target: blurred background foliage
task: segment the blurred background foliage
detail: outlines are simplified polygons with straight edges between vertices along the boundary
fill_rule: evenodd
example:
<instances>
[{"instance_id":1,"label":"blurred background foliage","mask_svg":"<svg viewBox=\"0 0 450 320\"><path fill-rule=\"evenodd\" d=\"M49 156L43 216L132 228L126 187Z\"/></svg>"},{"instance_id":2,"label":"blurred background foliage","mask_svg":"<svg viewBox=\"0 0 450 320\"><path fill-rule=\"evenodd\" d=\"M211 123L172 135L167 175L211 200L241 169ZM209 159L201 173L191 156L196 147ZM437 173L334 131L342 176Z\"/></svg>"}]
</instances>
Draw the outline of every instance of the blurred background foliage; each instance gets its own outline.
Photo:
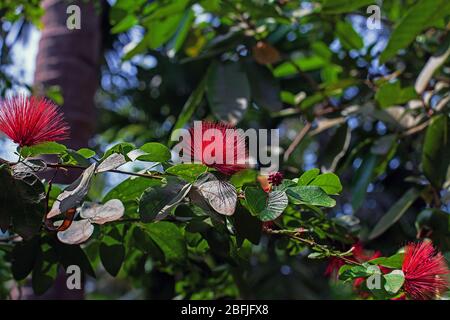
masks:
<instances>
[{"instance_id":1,"label":"blurred background foliage","mask_svg":"<svg viewBox=\"0 0 450 320\"><path fill-rule=\"evenodd\" d=\"M329 214L330 219L350 229L370 249L377 249L387 255L414 238L431 237L444 253L450 252L449 185L448 169L450 160L449 117L450 2L443 0L319 0L315 1L285 0L231 0L177 1L113 0L94 6L107 18L102 20L102 58L99 65L99 86L95 98L97 112L95 133L88 146L101 152L117 142L131 142L139 145L149 141L169 143L173 129L189 126L196 118L231 122L241 128L280 129L280 147L281 171L290 179L309 169L316 167L339 174L344 188L337 205ZM280 241L263 237L258 246L244 246L230 258L218 232L210 235L208 243L199 243L195 233L188 238L189 254L196 253L204 257L187 265L182 263L160 264L135 237L127 241L126 256L117 278L112 278L101 266L98 256L98 243L93 243L84 249L97 269L97 279L86 283L87 298L268 298L281 299L352 298L351 289L323 276L327 261L307 260L304 248L288 248ZM33 90L33 85L22 82L12 60L12 51L19 41L25 43L32 27L45 28L40 19L44 12L38 1L6 1L0 3L0 96L4 97L21 89ZM100 200L118 180L98 181L90 198ZM66 104L63 92L56 87L46 87L46 94L60 104ZM0 261L0 280L8 266Z\"/></svg>"}]
</instances>

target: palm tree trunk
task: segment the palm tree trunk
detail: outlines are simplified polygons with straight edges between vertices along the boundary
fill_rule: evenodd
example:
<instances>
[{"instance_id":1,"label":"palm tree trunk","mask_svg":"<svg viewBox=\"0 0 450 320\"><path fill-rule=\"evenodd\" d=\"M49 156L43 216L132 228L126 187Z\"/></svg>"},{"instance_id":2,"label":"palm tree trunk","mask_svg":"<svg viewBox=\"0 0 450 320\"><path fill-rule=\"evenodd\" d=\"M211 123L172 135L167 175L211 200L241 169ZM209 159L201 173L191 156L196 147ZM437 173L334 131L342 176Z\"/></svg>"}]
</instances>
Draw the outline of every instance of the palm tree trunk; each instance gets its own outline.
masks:
<instances>
[{"instance_id":1,"label":"palm tree trunk","mask_svg":"<svg viewBox=\"0 0 450 320\"><path fill-rule=\"evenodd\" d=\"M101 53L101 6L95 7L94 3L102 3L98 1L89 1L45 0L41 3L45 10L43 21L44 27L39 44L35 75L35 86L40 94L45 94L45 88L56 85L60 87L64 100L62 109L71 128L71 138L67 145L74 149L86 147L94 131L95 120L94 97L98 85ZM72 4L77 4L81 10L81 28L70 30L66 24L67 18L71 15L66 13L67 7Z\"/></svg>"},{"instance_id":2,"label":"palm tree trunk","mask_svg":"<svg viewBox=\"0 0 450 320\"><path fill-rule=\"evenodd\" d=\"M71 128L71 138L66 144L74 150L88 145L88 141L94 133L95 119L94 96L98 86L102 45L102 27L101 5L96 8L93 3L99 4L103 2L94 0L90 1L45 0L41 3L45 11L43 18L44 26L39 44L34 82L38 94L45 95L46 89L51 86L60 86L64 100L62 107L65 117ZM22 298L29 299L43 298L48 299L82 299L84 295L84 290L69 290L66 286L66 274L61 271L51 289L41 297L37 297L32 294ZM69 16L66 12L68 5L77 4L81 10L81 28L72 30L68 28L66 22ZM76 176L64 175L57 178L55 182L70 183Z\"/></svg>"}]
</instances>

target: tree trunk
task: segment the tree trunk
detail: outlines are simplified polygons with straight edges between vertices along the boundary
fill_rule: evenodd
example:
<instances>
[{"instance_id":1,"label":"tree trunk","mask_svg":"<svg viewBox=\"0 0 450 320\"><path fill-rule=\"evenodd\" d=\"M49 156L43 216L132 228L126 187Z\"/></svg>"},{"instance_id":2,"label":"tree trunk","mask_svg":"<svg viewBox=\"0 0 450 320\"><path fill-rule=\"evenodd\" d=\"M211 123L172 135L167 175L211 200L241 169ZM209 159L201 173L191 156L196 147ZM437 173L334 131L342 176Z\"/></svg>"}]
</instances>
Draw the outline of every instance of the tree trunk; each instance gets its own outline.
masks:
<instances>
[{"instance_id":1,"label":"tree trunk","mask_svg":"<svg viewBox=\"0 0 450 320\"><path fill-rule=\"evenodd\" d=\"M89 1L45 0L41 3L45 10L43 21L44 27L39 44L35 75L35 85L39 93L45 95L45 89L55 85L61 88L64 101L62 107L65 117L71 128L71 137L67 144L71 148L76 149L87 146L89 139L93 136L95 121L94 96L98 86L101 54L101 1ZM70 30L66 23L71 14L66 12L68 6L73 4L78 5L81 10L81 28Z\"/></svg>"},{"instance_id":2,"label":"tree trunk","mask_svg":"<svg viewBox=\"0 0 450 320\"><path fill-rule=\"evenodd\" d=\"M94 6L94 2L99 5L102 1L89 1L45 0L41 3L45 11L43 22L44 26L39 44L35 75L35 87L39 95L45 95L46 89L51 86L60 86L64 102L61 108L71 129L70 140L64 143L74 150L87 146L89 140L94 132L95 118L94 97L98 84L102 46L101 5ZM66 276L63 270L58 276L52 288L41 297L37 297L32 294L23 296L24 299L80 299L84 297L83 290L68 290L66 286ZM66 20L71 15L66 12L68 5L78 5L81 10L81 28L71 30L67 27ZM69 175L57 176L56 182L65 183L71 182L77 176Z\"/></svg>"}]
</instances>

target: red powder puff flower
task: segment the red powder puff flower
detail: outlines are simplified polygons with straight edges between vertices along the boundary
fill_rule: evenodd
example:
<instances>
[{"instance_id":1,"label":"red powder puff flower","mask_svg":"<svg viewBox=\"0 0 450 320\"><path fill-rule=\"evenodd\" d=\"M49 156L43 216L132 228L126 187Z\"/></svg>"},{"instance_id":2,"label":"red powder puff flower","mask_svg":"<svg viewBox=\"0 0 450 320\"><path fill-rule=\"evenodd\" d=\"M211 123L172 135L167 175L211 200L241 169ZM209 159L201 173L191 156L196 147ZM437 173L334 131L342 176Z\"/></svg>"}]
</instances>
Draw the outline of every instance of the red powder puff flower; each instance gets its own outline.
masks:
<instances>
[{"instance_id":1,"label":"red powder puff flower","mask_svg":"<svg viewBox=\"0 0 450 320\"><path fill-rule=\"evenodd\" d=\"M191 140L188 148L191 157L194 161L202 163L209 167L213 168L226 175L231 175L246 168L247 153L244 132L226 124L203 121L190 129Z\"/></svg>"},{"instance_id":2,"label":"red powder puff flower","mask_svg":"<svg viewBox=\"0 0 450 320\"><path fill-rule=\"evenodd\" d=\"M43 98L27 97L20 95L3 101L0 107L0 131L2 132L21 147L26 146L30 146L45 142L56 141L67 139L69 135L69 129L61 113L59 113L58 107L50 101Z\"/></svg>"},{"instance_id":3,"label":"red powder puff flower","mask_svg":"<svg viewBox=\"0 0 450 320\"><path fill-rule=\"evenodd\" d=\"M273 186L277 186L281 184L283 180L284 177L282 173L280 172L270 173L268 180L272 185Z\"/></svg>"},{"instance_id":4,"label":"red powder puff flower","mask_svg":"<svg viewBox=\"0 0 450 320\"><path fill-rule=\"evenodd\" d=\"M441 253L437 252L430 242L422 242L420 243L411 243L406 246L405 251L405 256L402 267L402 270L405 276L404 290L409 298L417 300L426 300L435 298L438 295L446 291L448 287L448 282L446 277L449 273L449 270Z\"/></svg>"}]
</instances>

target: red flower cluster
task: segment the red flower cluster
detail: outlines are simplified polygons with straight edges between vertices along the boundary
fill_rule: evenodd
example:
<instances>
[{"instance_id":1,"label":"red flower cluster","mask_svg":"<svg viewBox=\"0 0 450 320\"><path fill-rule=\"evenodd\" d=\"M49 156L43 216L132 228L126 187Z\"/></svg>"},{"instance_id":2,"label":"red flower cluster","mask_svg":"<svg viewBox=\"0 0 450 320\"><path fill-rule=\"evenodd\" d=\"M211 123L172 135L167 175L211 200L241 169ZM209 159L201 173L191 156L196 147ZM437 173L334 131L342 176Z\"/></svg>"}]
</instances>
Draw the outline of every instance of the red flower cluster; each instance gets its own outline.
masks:
<instances>
[{"instance_id":1,"label":"red flower cluster","mask_svg":"<svg viewBox=\"0 0 450 320\"><path fill-rule=\"evenodd\" d=\"M284 177L282 173L280 172L274 172L276 173L271 173L268 178L269 183L273 184L271 185L273 186L277 186L281 184L283 180Z\"/></svg>"},{"instance_id":2,"label":"red flower cluster","mask_svg":"<svg viewBox=\"0 0 450 320\"><path fill-rule=\"evenodd\" d=\"M430 242L422 242L408 244L405 249L405 256L402 267L402 270L405 276L404 289L409 298L417 300L426 300L434 298L448 289L448 281L446 277L450 273L442 254L436 251Z\"/></svg>"},{"instance_id":3,"label":"red flower cluster","mask_svg":"<svg viewBox=\"0 0 450 320\"><path fill-rule=\"evenodd\" d=\"M200 130L195 126L190 129L191 140L188 147L192 160L197 161L217 170L222 173L227 175L231 175L246 168L247 150L245 142L245 136L235 128L227 124L202 121Z\"/></svg>"},{"instance_id":4,"label":"red flower cluster","mask_svg":"<svg viewBox=\"0 0 450 320\"><path fill-rule=\"evenodd\" d=\"M67 139L69 135L69 128L63 118L63 116L59 111L57 106L50 101L43 98L27 97L21 95L2 102L0 109L0 131L2 132L21 147L26 146L30 146L45 142L54 141L58 141Z\"/></svg>"}]
</instances>

